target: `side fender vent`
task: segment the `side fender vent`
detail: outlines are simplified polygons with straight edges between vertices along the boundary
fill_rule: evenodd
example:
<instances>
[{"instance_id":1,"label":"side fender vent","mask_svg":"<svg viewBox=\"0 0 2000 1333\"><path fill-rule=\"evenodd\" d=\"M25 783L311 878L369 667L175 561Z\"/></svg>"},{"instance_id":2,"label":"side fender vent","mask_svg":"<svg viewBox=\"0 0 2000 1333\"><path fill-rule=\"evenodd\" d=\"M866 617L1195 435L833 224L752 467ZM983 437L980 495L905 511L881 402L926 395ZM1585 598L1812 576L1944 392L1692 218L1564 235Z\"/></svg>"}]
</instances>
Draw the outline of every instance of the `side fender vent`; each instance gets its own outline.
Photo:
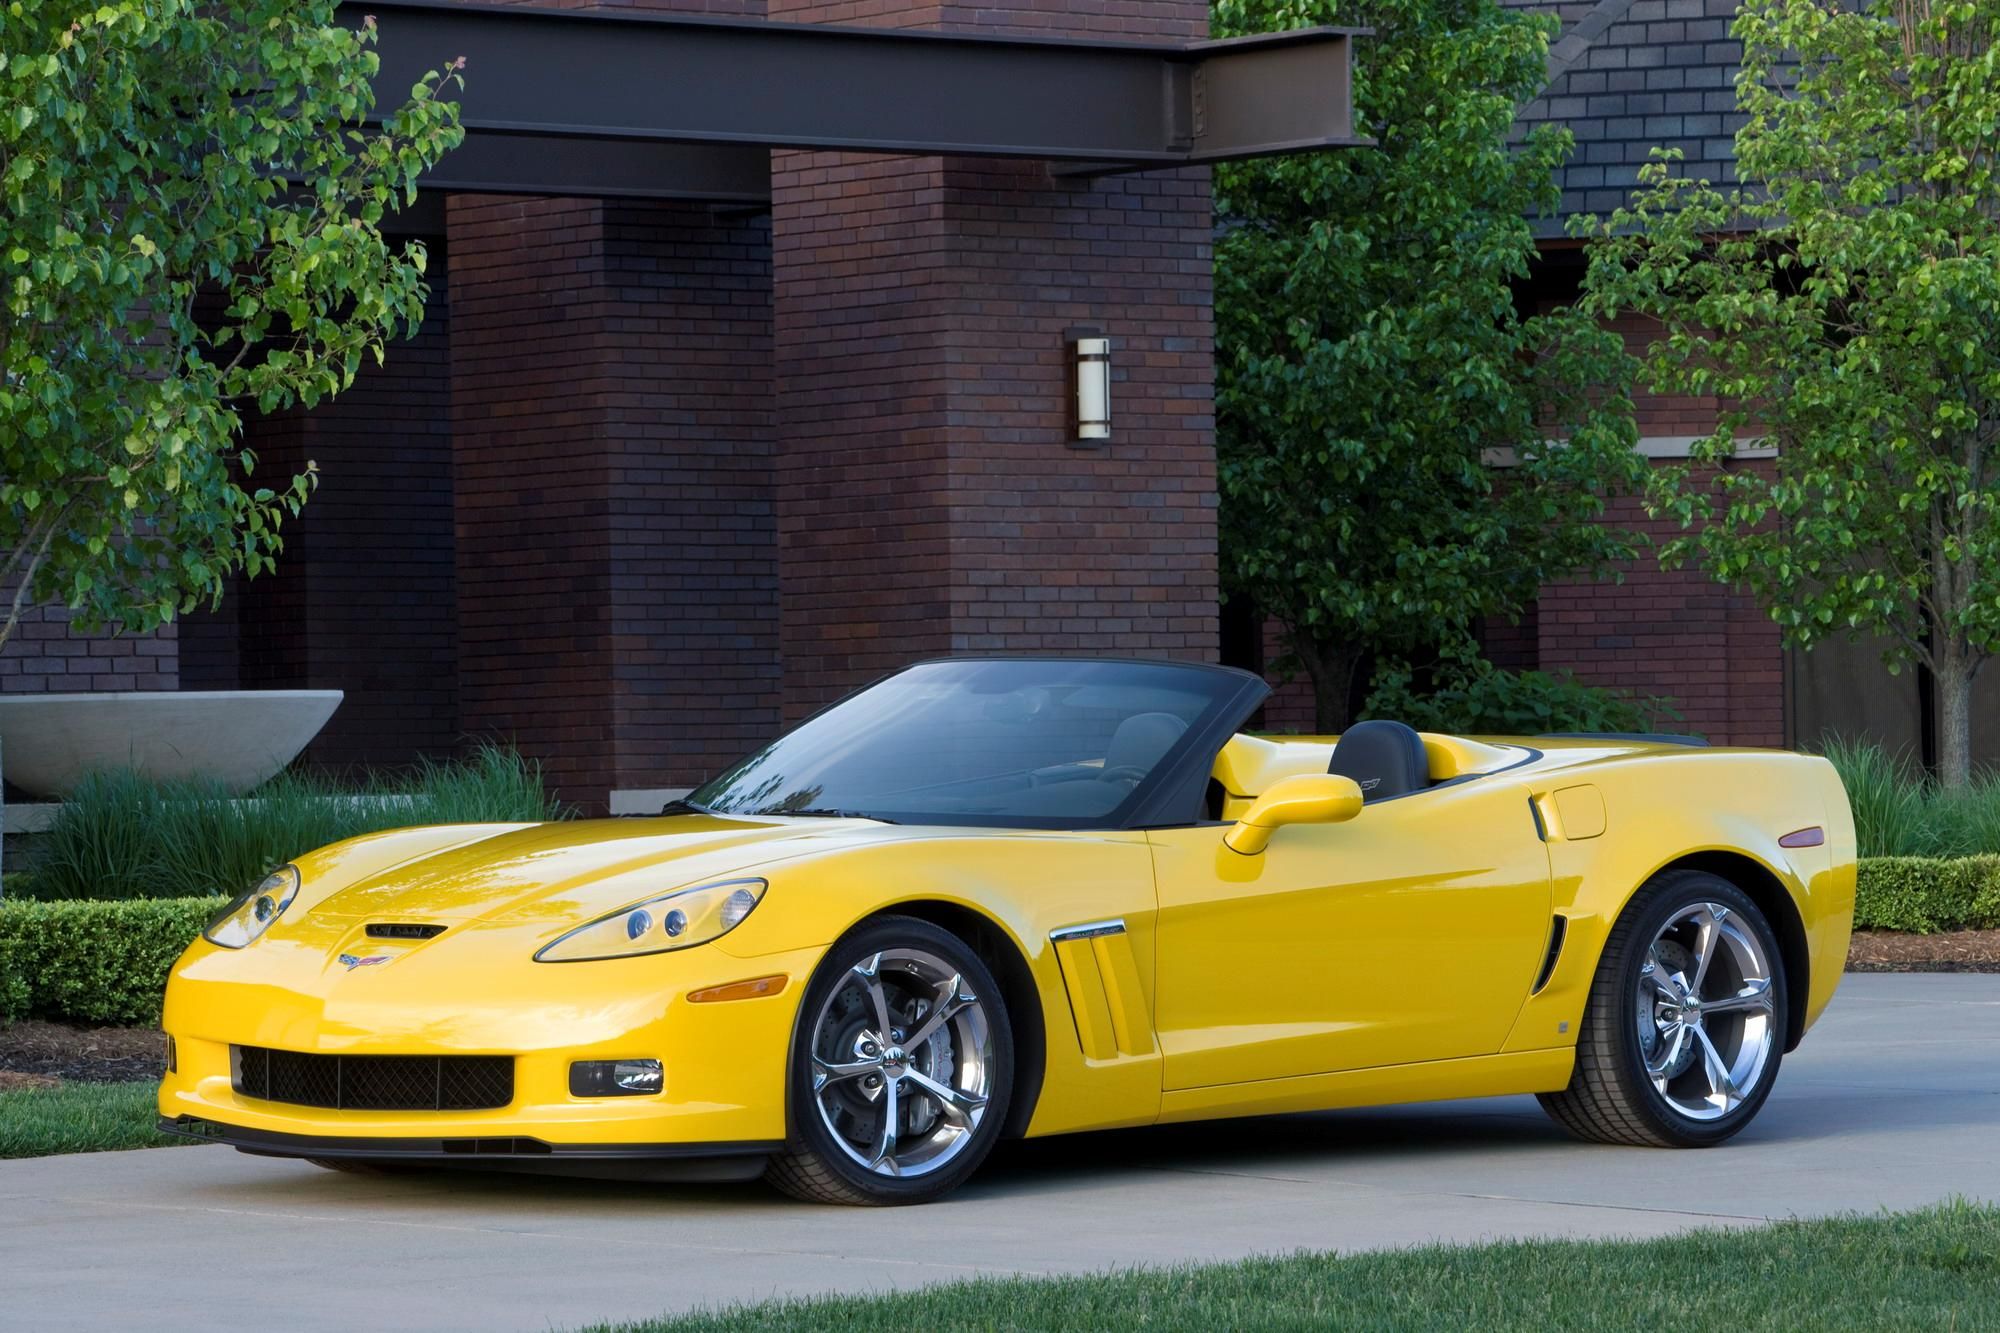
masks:
<instances>
[{"instance_id":1,"label":"side fender vent","mask_svg":"<svg viewBox=\"0 0 2000 1333\"><path fill-rule=\"evenodd\" d=\"M1063 928L1049 935L1063 975L1082 1053L1087 1060L1100 1061L1154 1053L1153 1031L1129 937L1122 919Z\"/></svg>"},{"instance_id":2,"label":"side fender vent","mask_svg":"<svg viewBox=\"0 0 2000 1333\"><path fill-rule=\"evenodd\" d=\"M1540 993L1548 983L1559 960L1566 933L1567 920L1564 916L1556 915L1552 918L1551 930L1545 958L1530 993Z\"/></svg>"}]
</instances>

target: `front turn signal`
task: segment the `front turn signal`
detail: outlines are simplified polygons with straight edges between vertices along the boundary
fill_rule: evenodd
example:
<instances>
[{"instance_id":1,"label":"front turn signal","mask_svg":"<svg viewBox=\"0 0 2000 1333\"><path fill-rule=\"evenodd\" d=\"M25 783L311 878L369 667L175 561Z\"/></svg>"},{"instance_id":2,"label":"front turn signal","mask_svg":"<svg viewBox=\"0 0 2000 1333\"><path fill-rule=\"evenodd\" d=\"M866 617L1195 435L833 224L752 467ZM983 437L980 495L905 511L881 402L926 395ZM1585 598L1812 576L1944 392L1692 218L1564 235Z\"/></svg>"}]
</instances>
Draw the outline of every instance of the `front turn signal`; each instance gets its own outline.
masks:
<instances>
[{"instance_id":1,"label":"front turn signal","mask_svg":"<svg viewBox=\"0 0 2000 1333\"><path fill-rule=\"evenodd\" d=\"M768 997L782 992L789 979L785 974L778 974L691 991L686 998L693 1003L711 1003Z\"/></svg>"}]
</instances>

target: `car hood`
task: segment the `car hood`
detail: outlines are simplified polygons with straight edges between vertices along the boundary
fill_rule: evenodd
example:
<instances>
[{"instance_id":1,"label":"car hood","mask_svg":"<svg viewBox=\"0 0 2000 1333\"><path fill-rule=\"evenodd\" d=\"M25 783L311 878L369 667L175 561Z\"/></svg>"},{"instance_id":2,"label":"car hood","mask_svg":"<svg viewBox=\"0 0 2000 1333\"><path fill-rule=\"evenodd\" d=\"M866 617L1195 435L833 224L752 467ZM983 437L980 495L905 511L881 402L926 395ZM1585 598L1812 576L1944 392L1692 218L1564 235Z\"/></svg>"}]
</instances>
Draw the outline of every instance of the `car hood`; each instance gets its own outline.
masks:
<instances>
[{"instance_id":1,"label":"car hood","mask_svg":"<svg viewBox=\"0 0 2000 1333\"><path fill-rule=\"evenodd\" d=\"M744 819L689 815L663 818L580 821L519 827L422 853L366 875L319 898L310 909L314 916L375 922L454 923L476 920L524 924L539 922L575 924L612 911L635 900L840 846L895 835L895 830L870 821L817 819ZM310 888L313 866L301 863Z\"/></svg>"}]
</instances>

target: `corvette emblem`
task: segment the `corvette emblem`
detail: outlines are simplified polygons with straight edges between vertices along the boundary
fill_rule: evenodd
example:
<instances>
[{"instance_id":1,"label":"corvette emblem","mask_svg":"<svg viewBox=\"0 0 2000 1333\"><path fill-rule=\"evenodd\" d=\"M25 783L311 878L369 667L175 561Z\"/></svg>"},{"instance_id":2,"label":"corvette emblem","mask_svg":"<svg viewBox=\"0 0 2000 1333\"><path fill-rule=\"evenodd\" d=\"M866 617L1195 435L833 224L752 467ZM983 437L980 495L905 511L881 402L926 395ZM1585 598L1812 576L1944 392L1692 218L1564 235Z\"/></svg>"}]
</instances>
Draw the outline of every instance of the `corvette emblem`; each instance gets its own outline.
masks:
<instances>
[{"instance_id":1,"label":"corvette emblem","mask_svg":"<svg viewBox=\"0 0 2000 1333\"><path fill-rule=\"evenodd\" d=\"M338 961L351 971L361 967L383 964L390 961L390 955L376 955L363 957L344 953L339 956Z\"/></svg>"}]
</instances>

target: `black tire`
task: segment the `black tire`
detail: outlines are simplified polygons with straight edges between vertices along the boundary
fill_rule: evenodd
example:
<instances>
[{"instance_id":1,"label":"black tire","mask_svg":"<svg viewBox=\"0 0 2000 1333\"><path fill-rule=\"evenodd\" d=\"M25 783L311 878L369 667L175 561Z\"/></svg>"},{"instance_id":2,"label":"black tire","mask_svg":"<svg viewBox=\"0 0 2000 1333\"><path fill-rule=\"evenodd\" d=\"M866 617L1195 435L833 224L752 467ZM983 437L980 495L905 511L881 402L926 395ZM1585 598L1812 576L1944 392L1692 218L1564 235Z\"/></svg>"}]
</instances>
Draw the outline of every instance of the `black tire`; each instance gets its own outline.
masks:
<instances>
[{"instance_id":1,"label":"black tire","mask_svg":"<svg viewBox=\"0 0 2000 1333\"><path fill-rule=\"evenodd\" d=\"M955 1189L981 1165L1003 1130L1014 1082L1014 1052L1011 1027L1000 988L986 964L967 943L934 924L911 917L885 916L863 923L829 949L803 996L790 1054L787 1081L789 1137L785 1150L772 1157L764 1178L785 1193L810 1202L863 1206L903 1205L933 1201ZM849 1155L821 1112L813 1082L812 1044L820 1017L857 967L887 950L918 949L943 961L960 976L983 1013L990 1044L985 1101L976 1124L950 1158L921 1174L904 1177L881 1175Z\"/></svg>"},{"instance_id":2,"label":"black tire","mask_svg":"<svg viewBox=\"0 0 2000 1333\"><path fill-rule=\"evenodd\" d=\"M1683 869L1659 873L1636 893L1607 939L1580 1024L1575 1067L1567 1088L1538 1097L1543 1108L1570 1133L1586 1141L1635 1146L1688 1148L1716 1146L1740 1132L1758 1113L1776 1080L1786 1042L1786 975L1774 931L1757 905L1734 884L1707 872ZM1700 902L1719 904L1754 933L1768 963L1771 1045L1755 1083L1738 1104L1716 1119L1698 1119L1677 1109L1646 1074L1639 1025L1642 972L1656 936L1678 916Z\"/></svg>"}]
</instances>

